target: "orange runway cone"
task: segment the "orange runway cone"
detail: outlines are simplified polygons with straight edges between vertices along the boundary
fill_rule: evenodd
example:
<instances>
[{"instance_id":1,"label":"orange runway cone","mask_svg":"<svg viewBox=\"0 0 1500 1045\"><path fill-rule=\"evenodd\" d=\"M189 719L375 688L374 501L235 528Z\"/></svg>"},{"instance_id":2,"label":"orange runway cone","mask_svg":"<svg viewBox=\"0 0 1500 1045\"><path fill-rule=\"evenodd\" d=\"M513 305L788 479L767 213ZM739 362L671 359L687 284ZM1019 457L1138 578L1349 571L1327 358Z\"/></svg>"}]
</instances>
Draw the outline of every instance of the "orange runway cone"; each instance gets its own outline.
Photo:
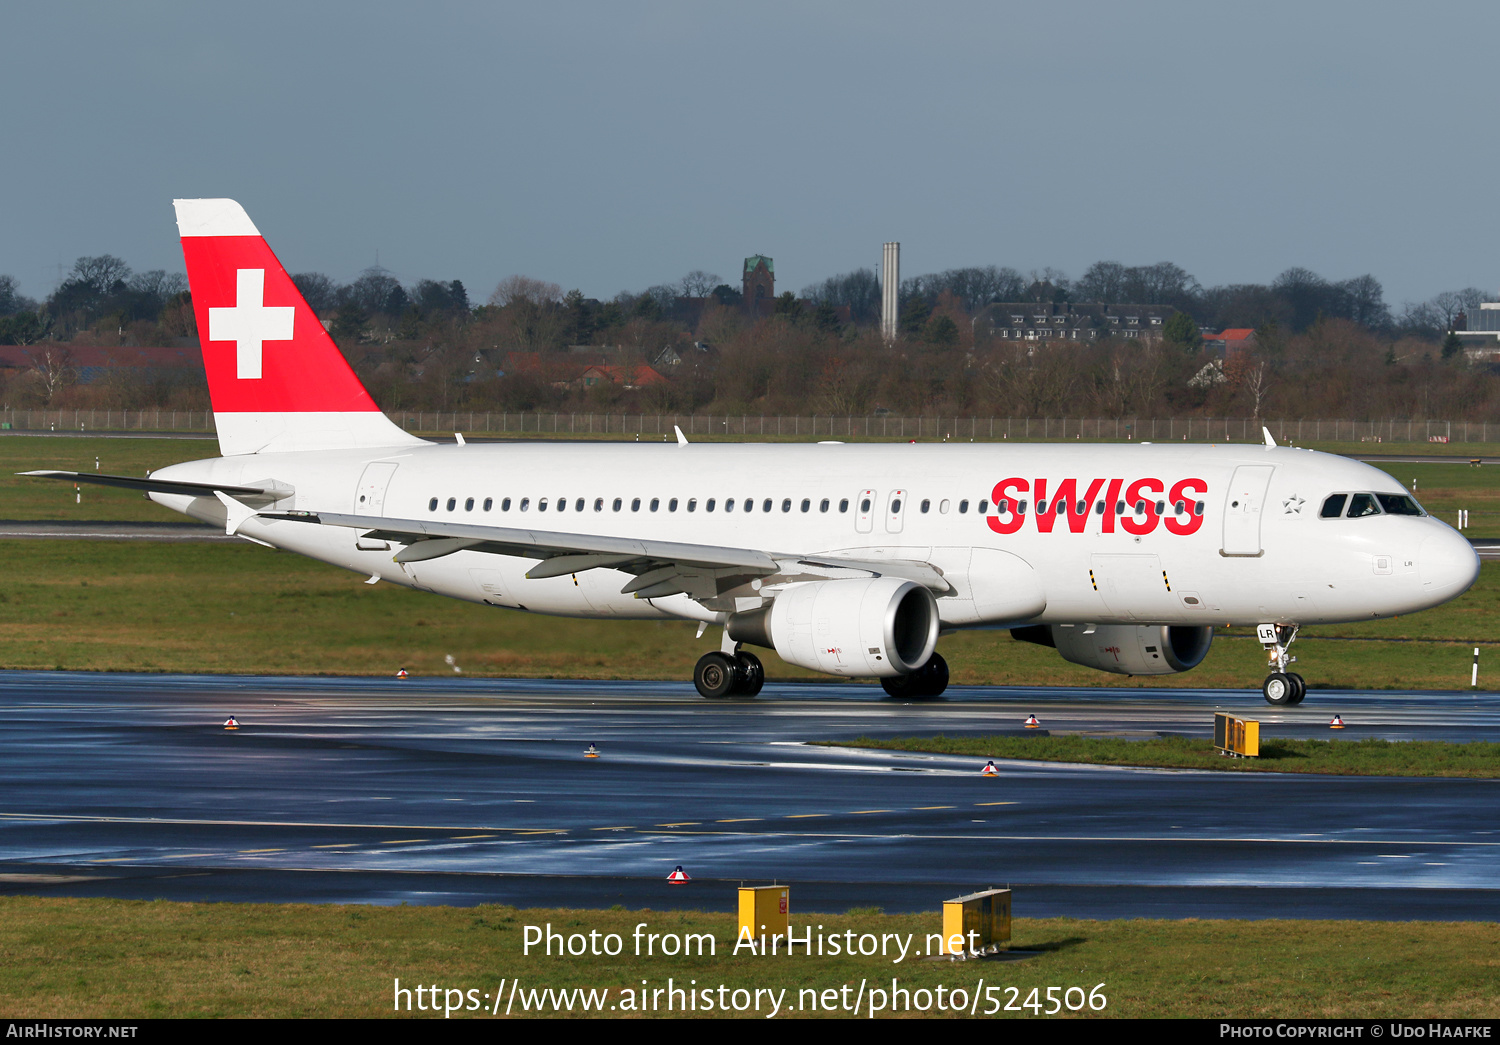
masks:
<instances>
[{"instance_id":1,"label":"orange runway cone","mask_svg":"<svg viewBox=\"0 0 1500 1045\"><path fill-rule=\"evenodd\" d=\"M981 775L989 777L998 776L998 770L994 765L993 761L989 760L981 770Z\"/></svg>"},{"instance_id":2,"label":"orange runway cone","mask_svg":"<svg viewBox=\"0 0 1500 1045\"><path fill-rule=\"evenodd\" d=\"M1330 723L1330 728L1335 729L1342 729L1345 727L1340 715L1336 714Z\"/></svg>"},{"instance_id":3,"label":"orange runway cone","mask_svg":"<svg viewBox=\"0 0 1500 1045\"><path fill-rule=\"evenodd\" d=\"M1034 714L1029 715L1024 724L1026 728L1038 728L1041 724Z\"/></svg>"},{"instance_id":4,"label":"orange runway cone","mask_svg":"<svg viewBox=\"0 0 1500 1045\"><path fill-rule=\"evenodd\" d=\"M239 728L238 724L235 718L232 716L224 723L224 729L229 730L235 730Z\"/></svg>"},{"instance_id":5,"label":"orange runway cone","mask_svg":"<svg viewBox=\"0 0 1500 1045\"><path fill-rule=\"evenodd\" d=\"M672 873L667 877L667 881L671 884L682 884L691 880L689 875L683 869L679 864Z\"/></svg>"}]
</instances>

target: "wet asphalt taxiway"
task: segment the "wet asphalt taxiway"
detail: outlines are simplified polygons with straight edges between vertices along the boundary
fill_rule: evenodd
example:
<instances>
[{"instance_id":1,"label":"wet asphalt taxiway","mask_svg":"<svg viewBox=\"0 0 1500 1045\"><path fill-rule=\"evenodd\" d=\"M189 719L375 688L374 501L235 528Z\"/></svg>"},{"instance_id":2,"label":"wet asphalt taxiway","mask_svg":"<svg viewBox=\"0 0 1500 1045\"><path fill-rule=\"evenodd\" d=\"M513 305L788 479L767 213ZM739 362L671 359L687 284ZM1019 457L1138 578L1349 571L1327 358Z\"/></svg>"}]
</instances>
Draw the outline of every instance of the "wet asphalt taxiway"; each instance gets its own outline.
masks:
<instances>
[{"instance_id":1,"label":"wet asphalt taxiway","mask_svg":"<svg viewBox=\"0 0 1500 1045\"><path fill-rule=\"evenodd\" d=\"M1348 725L1341 738L1500 740L1500 697L1488 694L1314 691L1300 708L1270 709L1255 691L953 688L939 701L900 704L870 685L770 684L754 701L704 702L687 683L437 679L313 679L5 673L0 683L0 893L206 900L730 908L739 882L791 882L797 910L933 910L943 898L991 884L1016 888L1016 914L1094 917L1330 917L1378 919L1492 919L1500 917L1500 781L1224 773L999 762L999 777L980 777L981 759L824 748L806 742L876 736L1017 732L1032 712L1048 731L1123 735L1210 734L1215 709L1259 719L1265 734L1326 737L1335 710ZM694 879L681 887L664 882L678 864Z\"/></svg>"}]
</instances>

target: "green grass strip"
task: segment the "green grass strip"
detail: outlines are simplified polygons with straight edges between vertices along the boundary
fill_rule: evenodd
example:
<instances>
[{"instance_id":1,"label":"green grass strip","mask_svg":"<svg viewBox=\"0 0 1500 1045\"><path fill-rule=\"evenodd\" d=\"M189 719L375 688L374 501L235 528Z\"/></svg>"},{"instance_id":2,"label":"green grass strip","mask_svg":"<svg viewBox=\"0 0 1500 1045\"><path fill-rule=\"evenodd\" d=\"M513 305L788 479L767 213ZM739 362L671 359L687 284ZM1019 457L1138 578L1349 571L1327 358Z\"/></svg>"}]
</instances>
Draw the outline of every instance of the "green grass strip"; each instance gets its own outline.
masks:
<instances>
[{"instance_id":1,"label":"green grass strip","mask_svg":"<svg viewBox=\"0 0 1500 1045\"><path fill-rule=\"evenodd\" d=\"M1369 738L1354 740L1302 740L1279 738L1262 739L1260 758L1234 758L1221 755L1209 740L1178 737L1138 740L1073 736L992 736L954 737L942 736L883 739L861 737L851 741L823 742L827 745L1009 759L1128 766L1219 770L1235 772L1285 772L1345 775L1500 778L1500 744L1489 742L1397 741Z\"/></svg>"},{"instance_id":2,"label":"green grass strip","mask_svg":"<svg viewBox=\"0 0 1500 1045\"><path fill-rule=\"evenodd\" d=\"M1098 987L1105 1006L1056 1014L1077 1017L1498 1017L1500 1001L1494 986L1500 927L1492 923L1035 919L1015 917L1012 947L1036 953L1024 960L961 962L880 956L735 955L735 917L705 912L321 905L203 904L86 899L0 897L0 1010L10 1019L53 1017L435 1017L425 990L421 1012L413 988L438 986L440 998L459 1002L452 1018L489 1016L469 999L492 1009L496 992L511 1000L512 1016L597 1016L570 993L571 1013L556 1006L557 990L605 989L603 1016L666 1016L668 978L678 989L785 990L780 1015L846 1017L862 983L865 1017L873 987L889 991L893 977L929 1010L895 1012L904 1017L936 1016L936 990L988 988L976 1015L1031 1018L1049 1009L1048 990L1075 1003ZM930 913L891 916L871 909L819 915L799 912L795 884L791 892L793 928L832 934L913 934L916 948L941 927L937 895ZM562 936L617 933L623 945L616 956L525 954L526 925L547 926ZM635 928L661 936L709 933L716 953L669 956L634 954ZM412 1011L396 1011L395 980L412 991ZM644 986L647 1012L616 1007ZM523 1002L551 990L551 1000L525 1012ZM1025 913L1025 888L1015 893L1015 910ZM723 883L693 885L725 892ZM699 1008L688 1016L722 1016Z\"/></svg>"}]
</instances>

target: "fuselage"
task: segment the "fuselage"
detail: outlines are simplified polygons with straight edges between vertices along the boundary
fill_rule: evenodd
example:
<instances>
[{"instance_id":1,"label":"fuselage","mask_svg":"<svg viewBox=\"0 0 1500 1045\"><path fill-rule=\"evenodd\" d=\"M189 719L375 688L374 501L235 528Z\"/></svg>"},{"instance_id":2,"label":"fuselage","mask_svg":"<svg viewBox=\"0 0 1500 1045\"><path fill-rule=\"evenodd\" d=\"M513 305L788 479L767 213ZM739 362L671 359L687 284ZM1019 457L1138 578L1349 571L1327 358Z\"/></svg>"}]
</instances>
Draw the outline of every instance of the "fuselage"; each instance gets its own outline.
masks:
<instances>
[{"instance_id":1,"label":"fuselage","mask_svg":"<svg viewBox=\"0 0 1500 1045\"><path fill-rule=\"evenodd\" d=\"M1251 624L1272 621L1306 624L1376 618L1414 612L1454 598L1477 579L1478 559L1462 535L1428 515L1375 511L1349 518L1347 497L1336 517L1324 517L1330 496L1367 494L1410 497L1395 479L1363 463L1307 450L1240 445L750 444L495 443L243 455L179 464L154 474L167 479L252 485L269 479L290 491L274 511L333 512L758 549L776 556L840 555L861 560L929 563L951 587L936 600L944 627L1061 623ZM678 595L646 600L619 592L633 576L606 568L532 581L524 576L539 560L467 550L428 561L397 564L389 542L364 540L358 530L255 517L238 530L243 536L390 582L479 603L561 615L724 620L725 612ZM153 500L198 518L223 524L226 509L213 498L154 493ZM739 594L746 610L756 604L758 585Z\"/></svg>"}]
</instances>

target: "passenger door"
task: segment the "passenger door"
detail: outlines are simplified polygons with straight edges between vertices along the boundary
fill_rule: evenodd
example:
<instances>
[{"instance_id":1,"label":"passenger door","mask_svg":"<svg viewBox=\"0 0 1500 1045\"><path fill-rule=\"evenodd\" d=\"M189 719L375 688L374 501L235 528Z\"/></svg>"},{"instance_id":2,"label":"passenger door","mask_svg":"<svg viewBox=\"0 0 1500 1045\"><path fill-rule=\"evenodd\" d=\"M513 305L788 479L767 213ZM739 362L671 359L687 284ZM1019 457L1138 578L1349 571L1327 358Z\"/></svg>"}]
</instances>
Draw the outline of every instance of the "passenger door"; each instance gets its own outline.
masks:
<instances>
[{"instance_id":1,"label":"passenger door","mask_svg":"<svg viewBox=\"0 0 1500 1045\"><path fill-rule=\"evenodd\" d=\"M1269 465L1239 466L1235 471L1226 496L1221 553L1226 556L1256 557L1262 554L1261 539L1261 523L1267 491L1274 467Z\"/></svg>"}]
</instances>

